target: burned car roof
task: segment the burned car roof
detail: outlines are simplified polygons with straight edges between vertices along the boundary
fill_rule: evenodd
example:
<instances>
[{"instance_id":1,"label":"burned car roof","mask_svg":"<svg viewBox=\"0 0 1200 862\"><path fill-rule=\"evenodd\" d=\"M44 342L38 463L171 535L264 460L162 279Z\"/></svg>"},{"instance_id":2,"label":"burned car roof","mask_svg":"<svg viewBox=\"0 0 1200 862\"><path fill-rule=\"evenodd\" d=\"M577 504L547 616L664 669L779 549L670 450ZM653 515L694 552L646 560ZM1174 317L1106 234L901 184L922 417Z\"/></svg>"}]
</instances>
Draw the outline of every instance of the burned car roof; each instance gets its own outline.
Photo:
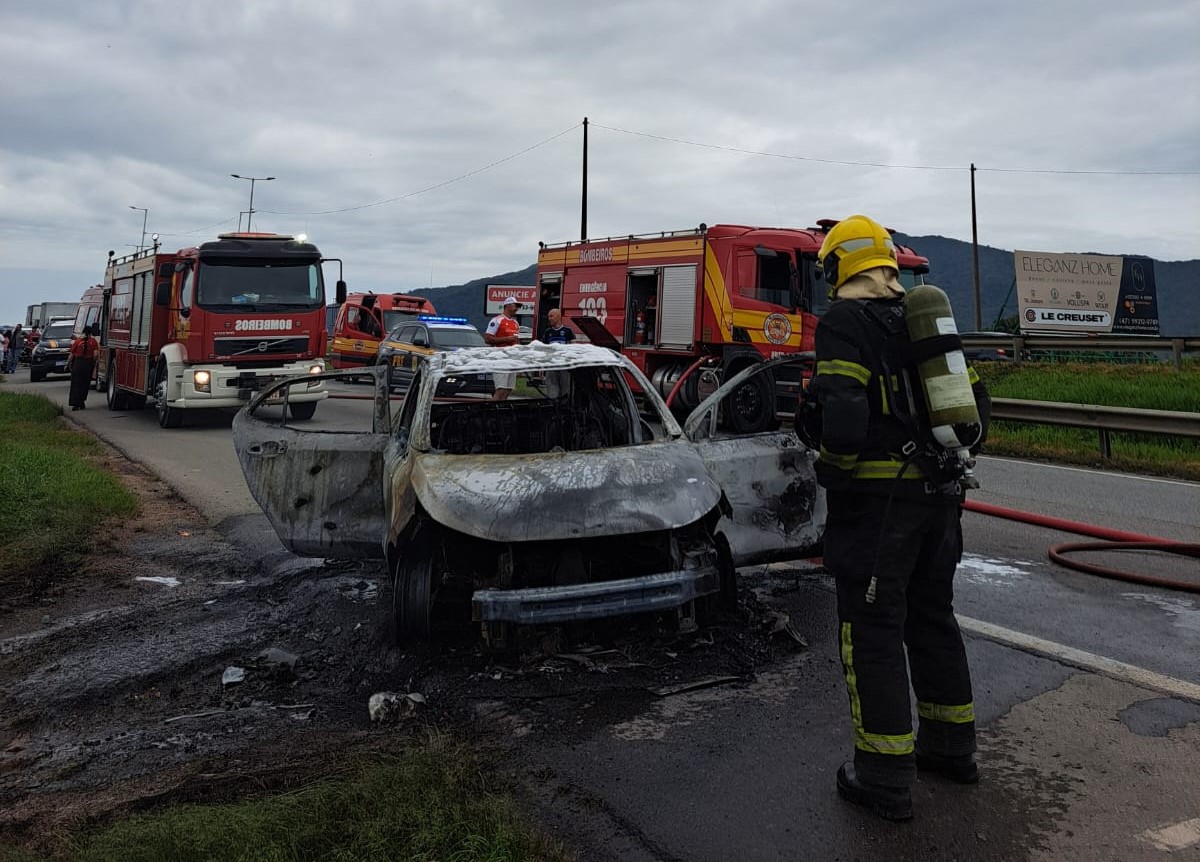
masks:
<instances>
[{"instance_id":1,"label":"burned car roof","mask_svg":"<svg viewBox=\"0 0 1200 862\"><path fill-rule=\"evenodd\" d=\"M516 345L504 348L490 347L467 348L431 356L427 364L432 373L452 374L531 372L566 370L588 366L626 367L631 363L609 349L590 344L548 344L535 341L525 345Z\"/></svg>"}]
</instances>

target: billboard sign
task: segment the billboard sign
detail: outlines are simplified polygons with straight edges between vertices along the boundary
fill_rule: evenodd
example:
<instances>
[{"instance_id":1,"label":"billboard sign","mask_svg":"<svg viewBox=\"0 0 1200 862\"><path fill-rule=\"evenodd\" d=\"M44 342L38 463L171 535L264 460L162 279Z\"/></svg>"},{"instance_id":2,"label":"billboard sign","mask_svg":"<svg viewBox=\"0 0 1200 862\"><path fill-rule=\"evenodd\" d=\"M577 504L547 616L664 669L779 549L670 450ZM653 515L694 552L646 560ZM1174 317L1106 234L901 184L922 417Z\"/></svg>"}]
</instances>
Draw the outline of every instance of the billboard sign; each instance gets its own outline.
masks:
<instances>
[{"instance_id":1,"label":"billboard sign","mask_svg":"<svg viewBox=\"0 0 1200 862\"><path fill-rule=\"evenodd\" d=\"M504 300L509 297L515 297L521 304L517 312L518 316L527 315L532 315L537 295L537 286L491 285L486 286L486 295L485 314L494 315L502 313Z\"/></svg>"},{"instance_id":2,"label":"billboard sign","mask_svg":"<svg viewBox=\"0 0 1200 862\"><path fill-rule=\"evenodd\" d=\"M1014 254L1020 325L1023 332L1077 332L1157 335L1159 326L1152 259L1145 258L1081 254L1062 254L1017 250Z\"/></svg>"}]
</instances>

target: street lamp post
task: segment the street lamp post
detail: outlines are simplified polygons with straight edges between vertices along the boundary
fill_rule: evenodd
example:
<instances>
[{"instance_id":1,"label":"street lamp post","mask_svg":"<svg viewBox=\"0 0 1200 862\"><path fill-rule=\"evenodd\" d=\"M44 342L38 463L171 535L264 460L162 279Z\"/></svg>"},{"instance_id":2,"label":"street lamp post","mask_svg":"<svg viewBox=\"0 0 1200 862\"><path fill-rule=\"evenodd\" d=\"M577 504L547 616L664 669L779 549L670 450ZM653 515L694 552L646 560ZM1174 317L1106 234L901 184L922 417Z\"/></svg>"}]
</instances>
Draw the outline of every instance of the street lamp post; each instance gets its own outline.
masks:
<instances>
[{"instance_id":1,"label":"street lamp post","mask_svg":"<svg viewBox=\"0 0 1200 862\"><path fill-rule=\"evenodd\" d=\"M143 250L146 232L148 213L148 208L145 208L133 206L129 206L130 209L142 211L144 215L142 232L141 236L141 240L137 248L139 254Z\"/></svg>"},{"instance_id":2,"label":"street lamp post","mask_svg":"<svg viewBox=\"0 0 1200 862\"><path fill-rule=\"evenodd\" d=\"M249 209L247 213L247 222L246 231L250 232L253 213L253 208L254 186L257 181L270 181L276 178L272 176L264 177L253 177L243 176L236 174L230 174L231 177L250 181L251 185Z\"/></svg>"}]
</instances>

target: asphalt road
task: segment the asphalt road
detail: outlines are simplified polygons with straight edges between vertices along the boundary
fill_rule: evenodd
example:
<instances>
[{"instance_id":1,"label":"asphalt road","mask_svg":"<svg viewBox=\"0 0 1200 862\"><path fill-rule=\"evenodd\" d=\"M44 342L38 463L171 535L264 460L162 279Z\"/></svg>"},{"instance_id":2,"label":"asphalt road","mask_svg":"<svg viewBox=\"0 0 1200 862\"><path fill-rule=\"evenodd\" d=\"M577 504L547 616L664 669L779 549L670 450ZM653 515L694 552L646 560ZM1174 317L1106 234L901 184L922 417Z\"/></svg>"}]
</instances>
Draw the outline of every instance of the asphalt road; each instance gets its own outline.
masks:
<instances>
[{"instance_id":1,"label":"asphalt road","mask_svg":"<svg viewBox=\"0 0 1200 862\"><path fill-rule=\"evenodd\" d=\"M904 827L879 822L839 802L832 791L834 770L849 751L847 710L837 657L832 586L824 573L799 563L744 572L745 585L780 598L809 642L809 649L749 681L671 696L634 707L620 702L585 704L575 724L527 706L513 741L514 756L531 777L528 792L560 829L597 859L1114 859L1200 858L1200 604L1194 596L1068 572L1047 561L1046 548L1075 536L971 513L964 515L966 553L959 572L957 605L972 659L985 779L977 788L962 788L923 778L916 790L917 821ZM1200 542L1200 485L984 457L978 470L984 487L974 499L1113 528ZM230 442L228 412L194 420L182 429L163 431L151 411L110 414L95 392L88 410L66 414L165 478L213 523L263 533L263 519L245 489ZM1108 554L1105 563L1200 581L1195 561ZM368 427L366 401L341 400L322 403L315 422L348 430ZM6 388L39 392L65 403L66 382L17 382ZM367 387L344 387L347 393L365 395Z\"/></svg>"}]
</instances>

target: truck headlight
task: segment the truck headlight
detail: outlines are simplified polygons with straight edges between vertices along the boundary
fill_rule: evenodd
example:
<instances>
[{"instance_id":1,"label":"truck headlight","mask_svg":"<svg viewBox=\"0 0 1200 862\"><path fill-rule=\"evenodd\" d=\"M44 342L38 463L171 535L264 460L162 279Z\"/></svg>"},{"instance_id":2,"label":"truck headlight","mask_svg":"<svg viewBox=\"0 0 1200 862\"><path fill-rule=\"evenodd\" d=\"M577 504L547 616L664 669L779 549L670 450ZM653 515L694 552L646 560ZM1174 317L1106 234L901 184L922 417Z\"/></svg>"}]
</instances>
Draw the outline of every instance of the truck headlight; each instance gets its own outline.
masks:
<instances>
[{"instance_id":1,"label":"truck headlight","mask_svg":"<svg viewBox=\"0 0 1200 862\"><path fill-rule=\"evenodd\" d=\"M199 392L211 392L211 373L206 370L196 370L193 377L194 383L194 388Z\"/></svg>"},{"instance_id":2,"label":"truck headlight","mask_svg":"<svg viewBox=\"0 0 1200 862\"><path fill-rule=\"evenodd\" d=\"M325 369L324 369L323 365L318 363L319 364L313 364L308 370L309 375L317 375L323 373ZM309 381L306 388L310 388L321 385L321 381L317 381Z\"/></svg>"}]
</instances>

